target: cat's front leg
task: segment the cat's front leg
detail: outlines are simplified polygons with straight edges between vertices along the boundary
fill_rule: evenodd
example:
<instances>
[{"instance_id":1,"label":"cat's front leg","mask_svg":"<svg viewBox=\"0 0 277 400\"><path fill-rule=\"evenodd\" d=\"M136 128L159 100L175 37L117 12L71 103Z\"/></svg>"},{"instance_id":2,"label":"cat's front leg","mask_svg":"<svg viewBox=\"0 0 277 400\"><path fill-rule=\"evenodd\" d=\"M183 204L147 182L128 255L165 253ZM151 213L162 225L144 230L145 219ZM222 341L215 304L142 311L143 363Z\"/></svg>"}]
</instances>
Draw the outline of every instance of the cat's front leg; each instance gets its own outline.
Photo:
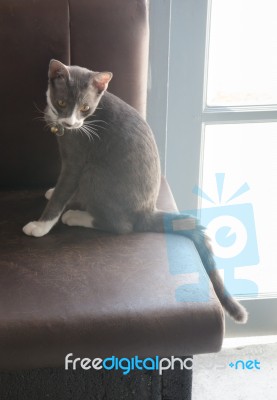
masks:
<instances>
[{"instance_id":1,"label":"cat's front leg","mask_svg":"<svg viewBox=\"0 0 277 400\"><path fill-rule=\"evenodd\" d=\"M34 221L30 222L23 227L23 231L27 236L41 237L47 234L58 221L66 205L72 196L76 189L79 176L78 170L72 171L73 170L64 169L60 176L57 184L47 205L38 221Z\"/></svg>"},{"instance_id":2,"label":"cat's front leg","mask_svg":"<svg viewBox=\"0 0 277 400\"><path fill-rule=\"evenodd\" d=\"M47 190L45 194L45 198L48 200L50 200L52 196L55 189L56 188L51 188Z\"/></svg>"},{"instance_id":3,"label":"cat's front leg","mask_svg":"<svg viewBox=\"0 0 277 400\"><path fill-rule=\"evenodd\" d=\"M23 231L26 235L36 237L41 237L47 234L58 221L66 204L70 197L64 201L60 199L59 192L54 200L53 196L52 196L42 215L38 221L32 221L27 224L23 227ZM54 193L57 193L56 189Z\"/></svg>"},{"instance_id":4,"label":"cat's front leg","mask_svg":"<svg viewBox=\"0 0 277 400\"><path fill-rule=\"evenodd\" d=\"M29 223L23 227L23 231L26 235L31 236L37 237L41 237L47 234L51 229L57 222L59 218L59 216L50 221L33 221Z\"/></svg>"}]
</instances>

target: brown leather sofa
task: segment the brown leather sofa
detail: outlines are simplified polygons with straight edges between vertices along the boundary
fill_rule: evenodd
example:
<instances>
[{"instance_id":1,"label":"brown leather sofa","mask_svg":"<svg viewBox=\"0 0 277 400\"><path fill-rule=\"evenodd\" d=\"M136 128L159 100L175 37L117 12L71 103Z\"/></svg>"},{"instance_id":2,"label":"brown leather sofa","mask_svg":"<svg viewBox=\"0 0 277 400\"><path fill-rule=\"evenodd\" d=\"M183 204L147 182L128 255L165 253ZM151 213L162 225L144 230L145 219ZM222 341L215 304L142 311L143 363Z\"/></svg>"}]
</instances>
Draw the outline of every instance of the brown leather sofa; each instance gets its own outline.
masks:
<instances>
[{"instance_id":1,"label":"brown leather sofa","mask_svg":"<svg viewBox=\"0 0 277 400\"><path fill-rule=\"evenodd\" d=\"M23 225L39 216L45 204L44 191L54 185L59 169L59 158L55 138L38 118L45 105L48 63L51 58L59 59L66 64L79 65L95 70L110 70L115 74L109 90L122 98L145 115L149 32L147 13L147 0L1 0L0 5L0 109L1 117L0 140L0 323L0 367L1 371L63 367L65 355L71 353L80 357L104 357L109 356L128 357L138 355L142 357L184 355L218 351L221 346L224 328L223 313L193 244L187 239L177 236L174 242L185 272L175 275L171 274L166 235L152 233L117 236L79 228L69 228L60 223L45 237L38 239L25 236L22 232ZM177 209L169 188L163 178L158 205L165 210ZM175 290L183 284L188 295L193 292L194 301L176 302ZM192 285L189 280L196 276L207 285ZM209 288L208 301L202 301L204 286Z\"/></svg>"}]
</instances>

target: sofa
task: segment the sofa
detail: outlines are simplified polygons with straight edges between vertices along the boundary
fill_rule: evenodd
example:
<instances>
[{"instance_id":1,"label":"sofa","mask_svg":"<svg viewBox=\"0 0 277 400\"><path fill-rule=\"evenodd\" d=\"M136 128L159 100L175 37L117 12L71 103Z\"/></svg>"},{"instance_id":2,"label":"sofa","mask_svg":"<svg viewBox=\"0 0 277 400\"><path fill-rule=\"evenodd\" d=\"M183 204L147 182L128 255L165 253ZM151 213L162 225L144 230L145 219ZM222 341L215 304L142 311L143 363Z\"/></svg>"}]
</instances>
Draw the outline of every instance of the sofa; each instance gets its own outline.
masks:
<instances>
[{"instance_id":1,"label":"sofa","mask_svg":"<svg viewBox=\"0 0 277 400\"><path fill-rule=\"evenodd\" d=\"M162 376L150 371L135 371L127 376L118 373L101 374L97 370L92 377L87 371L64 371L65 355L72 353L76 357L156 357L186 356L220 351L224 332L224 314L192 241L181 236L152 233L133 234L122 236L75 227L68 227L59 222L48 235L39 239L25 236L21 229L26 223L39 217L46 203L44 192L55 185L60 166L59 156L55 137L41 120L44 107L49 59L55 58L68 65L79 65L94 70L111 70L114 75L109 90L123 99L145 116L146 111L149 29L147 0L2 0L0 4L0 80L1 84L0 185L0 399L70 399L107 399L190 399L192 370L168 371ZM158 206L165 210L176 210L176 205L166 179L162 178ZM183 271L172 272L172 251ZM176 301L176 289L181 287L185 295L183 301Z\"/></svg>"}]
</instances>

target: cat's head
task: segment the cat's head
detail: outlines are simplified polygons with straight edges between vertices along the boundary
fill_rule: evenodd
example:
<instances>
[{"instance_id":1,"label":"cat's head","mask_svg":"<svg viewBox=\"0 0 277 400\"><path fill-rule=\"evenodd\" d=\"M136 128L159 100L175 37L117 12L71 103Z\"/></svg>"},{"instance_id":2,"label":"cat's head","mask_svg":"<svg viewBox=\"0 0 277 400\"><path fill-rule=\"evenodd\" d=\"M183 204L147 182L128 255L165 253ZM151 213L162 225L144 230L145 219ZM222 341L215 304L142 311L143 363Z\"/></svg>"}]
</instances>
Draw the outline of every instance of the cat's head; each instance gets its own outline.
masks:
<instances>
[{"instance_id":1,"label":"cat's head","mask_svg":"<svg viewBox=\"0 0 277 400\"><path fill-rule=\"evenodd\" d=\"M48 114L55 123L61 125L67 129L77 129L81 127L86 118L93 114L104 92L107 88L112 76L112 72L94 72L87 69L76 66L67 66L56 60L51 60L49 66L49 81L47 93L47 101L49 108Z\"/></svg>"}]
</instances>

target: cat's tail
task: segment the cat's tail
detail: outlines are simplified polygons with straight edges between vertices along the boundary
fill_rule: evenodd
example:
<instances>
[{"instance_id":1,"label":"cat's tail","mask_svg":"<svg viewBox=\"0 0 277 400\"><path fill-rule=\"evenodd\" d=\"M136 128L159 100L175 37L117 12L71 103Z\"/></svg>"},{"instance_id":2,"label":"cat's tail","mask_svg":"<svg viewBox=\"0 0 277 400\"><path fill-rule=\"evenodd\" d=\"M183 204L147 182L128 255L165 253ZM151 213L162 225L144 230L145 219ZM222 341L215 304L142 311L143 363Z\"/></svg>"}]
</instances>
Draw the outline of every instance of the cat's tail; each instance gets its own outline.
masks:
<instances>
[{"instance_id":1,"label":"cat's tail","mask_svg":"<svg viewBox=\"0 0 277 400\"><path fill-rule=\"evenodd\" d=\"M200 256L202 262L209 276L215 291L222 305L230 316L238 323L246 323L248 318L248 314L245 308L237 301L236 301L226 289L217 269L215 263L209 240L204 231L204 227L200 225L196 219L190 216L176 213L170 213L161 211L157 211L152 213L140 215L133 229L138 232L154 232L178 234L190 238L193 242Z\"/></svg>"}]
</instances>

